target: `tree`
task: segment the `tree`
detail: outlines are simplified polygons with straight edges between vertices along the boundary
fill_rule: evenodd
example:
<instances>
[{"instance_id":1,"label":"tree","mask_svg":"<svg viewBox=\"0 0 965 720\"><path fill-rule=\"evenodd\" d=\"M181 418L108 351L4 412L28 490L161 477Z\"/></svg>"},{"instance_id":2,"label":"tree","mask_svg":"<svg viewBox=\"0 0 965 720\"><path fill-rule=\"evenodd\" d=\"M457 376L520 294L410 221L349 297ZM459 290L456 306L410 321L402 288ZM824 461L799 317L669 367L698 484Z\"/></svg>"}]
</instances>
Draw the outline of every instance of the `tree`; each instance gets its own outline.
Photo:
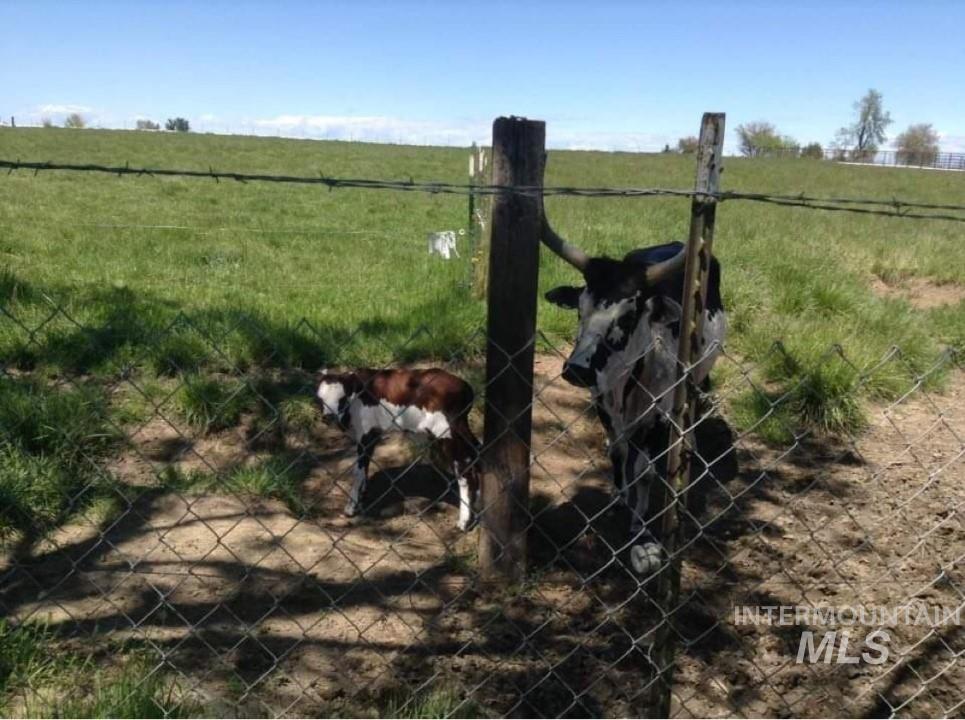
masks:
<instances>
[{"instance_id":1,"label":"tree","mask_svg":"<svg viewBox=\"0 0 965 720\"><path fill-rule=\"evenodd\" d=\"M157 123L147 119L138 119L136 122L136 130L159 130L161 126Z\"/></svg>"},{"instance_id":2,"label":"tree","mask_svg":"<svg viewBox=\"0 0 965 720\"><path fill-rule=\"evenodd\" d=\"M190 128L189 121L180 117L175 118L169 118L166 122L165 129L169 131L184 132L189 132Z\"/></svg>"},{"instance_id":3,"label":"tree","mask_svg":"<svg viewBox=\"0 0 965 720\"><path fill-rule=\"evenodd\" d=\"M883 107L883 95L875 89L869 89L865 96L854 103L853 107L857 115L854 123L849 126L841 128L837 134L839 146L851 149L853 159L863 160L870 159L886 139L885 130L892 122L891 116Z\"/></svg>"},{"instance_id":4,"label":"tree","mask_svg":"<svg viewBox=\"0 0 965 720\"><path fill-rule=\"evenodd\" d=\"M75 113L71 113L64 121L64 128L81 129L86 127L86 122L82 115Z\"/></svg>"},{"instance_id":5,"label":"tree","mask_svg":"<svg viewBox=\"0 0 965 720\"><path fill-rule=\"evenodd\" d=\"M772 155L797 154L800 147L792 137L780 135L774 125L770 123L760 121L739 125L736 129L740 142L740 150L743 155L751 157L756 157Z\"/></svg>"},{"instance_id":6,"label":"tree","mask_svg":"<svg viewBox=\"0 0 965 720\"><path fill-rule=\"evenodd\" d=\"M698 138L693 136L688 136L679 139L677 145L677 151L682 154L696 154L698 147Z\"/></svg>"},{"instance_id":7,"label":"tree","mask_svg":"<svg viewBox=\"0 0 965 720\"><path fill-rule=\"evenodd\" d=\"M669 144L665 144L665 145L661 152L664 154L668 154L672 152L672 151Z\"/></svg>"},{"instance_id":8,"label":"tree","mask_svg":"<svg viewBox=\"0 0 965 720\"><path fill-rule=\"evenodd\" d=\"M52 119L49 117L45 116L41 118L41 123L42 127L47 128L52 128L54 125Z\"/></svg>"},{"instance_id":9,"label":"tree","mask_svg":"<svg viewBox=\"0 0 965 720\"><path fill-rule=\"evenodd\" d=\"M801 158L818 159L824 159L824 152L822 146L816 142L812 142L802 148L800 154Z\"/></svg>"},{"instance_id":10,"label":"tree","mask_svg":"<svg viewBox=\"0 0 965 720\"><path fill-rule=\"evenodd\" d=\"M895 142L897 149L897 163L907 165L934 165L937 159L939 151L939 136L930 123L912 124L896 138Z\"/></svg>"}]
</instances>

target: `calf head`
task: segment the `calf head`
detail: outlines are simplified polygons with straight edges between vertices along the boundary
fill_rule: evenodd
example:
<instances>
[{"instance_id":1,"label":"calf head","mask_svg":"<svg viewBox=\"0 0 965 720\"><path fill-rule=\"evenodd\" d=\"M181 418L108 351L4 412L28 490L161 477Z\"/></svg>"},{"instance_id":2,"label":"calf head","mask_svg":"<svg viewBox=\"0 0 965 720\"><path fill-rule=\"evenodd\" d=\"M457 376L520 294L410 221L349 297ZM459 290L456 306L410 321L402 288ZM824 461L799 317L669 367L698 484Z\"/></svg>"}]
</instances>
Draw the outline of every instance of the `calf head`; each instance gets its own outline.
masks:
<instances>
[{"instance_id":1,"label":"calf head","mask_svg":"<svg viewBox=\"0 0 965 720\"><path fill-rule=\"evenodd\" d=\"M316 394L321 410L323 419L328 422L334 422L344 429L347 429L349 419L348 414L349 405L352 400L362 389L362 383L355 373L330 373L323 370L318 379L319 384Z\"/></svg>"},{"instance_id":2,"label":"calf head","mask_svg":"<svg viewBox=\"0 0 965 720\"><path fill-rule=\"evenodd\" d=\"M658 286L665 285L668 279L682 270L685 256L683 250L663 262L647 265L630 259L590 258L563 241L544 225L544 240L554 251L581 271L585 282L583 286L561 286L549 291L545 296L548 301L565 308L576 309L579 315L579 323L574 348L564 365L563 378L573 384L590 388L597 384L598 373L604 369L611 356L624 350L630 337L643 322L645 328L656 322L670 324L679 321L680 306L657 291ZM555 243L547 239L547 232L552 233Z\"/></svg>"}]
</instances>

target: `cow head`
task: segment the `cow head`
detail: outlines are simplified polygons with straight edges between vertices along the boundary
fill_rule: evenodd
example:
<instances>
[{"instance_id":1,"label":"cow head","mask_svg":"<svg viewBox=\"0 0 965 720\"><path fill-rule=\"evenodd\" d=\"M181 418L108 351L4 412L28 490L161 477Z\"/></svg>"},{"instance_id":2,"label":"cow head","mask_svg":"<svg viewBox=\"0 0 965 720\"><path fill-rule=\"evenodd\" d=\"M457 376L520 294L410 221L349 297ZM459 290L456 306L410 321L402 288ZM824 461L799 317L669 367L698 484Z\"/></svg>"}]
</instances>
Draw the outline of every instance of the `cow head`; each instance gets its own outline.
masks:
<instances>
[{"instance_id":1,"label":"cow head","mask_svg":"<svg viewBox=\"0 0 965 720\"><path fill-rule=\"evenodd\" d=\"M564 365L563 378L573 384L588 387L597 385L597 373L605 367L610 356L624 349L631 335L641 321L672 323L679 320L679 306L655 291L656 287L683 269L684 251L665 261L650 265L643 265L629 259L589 258L582 251L559 238L544 220L542 240L558 255L582 272L585 284L581 286L563 286L555 288L546 294L546 299L559 306L578 310L579 324L574 348Z\"/></svg>"}]
</instances>

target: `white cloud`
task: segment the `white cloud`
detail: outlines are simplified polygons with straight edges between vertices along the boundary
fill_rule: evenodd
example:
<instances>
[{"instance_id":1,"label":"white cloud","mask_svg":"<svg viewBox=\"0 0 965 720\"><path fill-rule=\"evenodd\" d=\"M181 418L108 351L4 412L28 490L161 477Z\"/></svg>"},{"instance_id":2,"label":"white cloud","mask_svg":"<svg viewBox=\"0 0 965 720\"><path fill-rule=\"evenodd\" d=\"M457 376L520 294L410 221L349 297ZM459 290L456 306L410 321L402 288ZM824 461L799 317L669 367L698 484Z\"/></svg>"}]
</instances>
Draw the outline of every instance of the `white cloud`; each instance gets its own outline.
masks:
<instances>
[{"instance_id":1,"label":"white cloud","mask_svg":"<svg viewBox=\"0 0 965 720\"><path fill-rule=\"evenodd\" d=\"M87 106L75 104L44 104L37 107L37 112L42 114L57 115L61 114L65 115L73 113L89 113L93 112L93 108Z\"/></svg>"},{"instance_id":2,"label":"white cloud","mask_svg":"<svg viewBox=\"0 0 965 720\"><path fill-rule=\"evenodd\" d=\"M241 123L241 130L258 134L267 134L297 137L378 142L395 142L409 144L467 145L475 141L484 141L489 133L488 123L474 122L446 122L411 120L381 116L341 116L284 114L271 118L258 119Z\"/></svg>"},{"instance_id":3,"label":"white cloud","mask_svg":"<svg viewBox=\"0 0 965 720\"><path fill-rule=\"evenodd\" d=\"M939 146L943 152L965 153L965 135L956 135L939 133Z\"/></svg>"},{"instance_id":4,"label":"white cloud","mask_svg":"<svg viewBox=\"0 0 965 720\"><path fill-rule=\"evenodd\" d=\"M415 120L383 116L340 116L283 114L275 117L244 122L224 129L263 135L396 143L467 146L474 142L487 143L491 140L491 120L472 120L444 122ZM621 151L659 151L666 144L674 144L677 140L667 135L648 133L590 132L566 129L565 125L547 121L551 131L546 139L548 147L555 149Z\"/></svg>"},{"instance_id":5,"label":"white cloud","mask_svg":"<svg viewBox=\"0 0 965 720\"><path fill-rule=\"evenodd\" d=\"M553 149L644 152L659 152L666 144L675 145L676 139L664 134L652 133L587 132L562 129L555 132L549 122L547 146Z\"/></svg>"}]
</instances>

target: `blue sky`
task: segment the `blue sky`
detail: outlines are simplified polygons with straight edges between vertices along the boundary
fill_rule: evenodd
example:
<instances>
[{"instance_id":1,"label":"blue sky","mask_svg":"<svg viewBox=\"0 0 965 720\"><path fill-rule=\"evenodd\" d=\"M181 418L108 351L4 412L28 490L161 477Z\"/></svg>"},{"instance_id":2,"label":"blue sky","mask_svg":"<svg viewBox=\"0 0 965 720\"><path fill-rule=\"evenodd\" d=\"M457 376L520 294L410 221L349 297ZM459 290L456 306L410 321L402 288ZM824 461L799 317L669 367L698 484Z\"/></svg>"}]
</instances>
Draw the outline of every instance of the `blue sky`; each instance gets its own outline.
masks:
<instances>
[{"instance_id":1,"label":"blue sky","mask_svg":"<svg viewBox=\"0 0 965 720\"><path fill-rule=\"evenodd\" d=\"M461 144L487 139L492 118L505 113L545 119L550 147L654 150L696 131L703 110L726 111L731 150L734 126L746 121L767 120L799 141L828 143L852 115L852 103L870 87L879 88L894 119L891 137L913 122L930 122L941 135L944 150L965 151L965 2L844 2L747 3L543 2L273 2L87 1L0 0L0 116L16 115L23 124L77 110L103 127L131 127L137 118L188 117L197 130L430 143Z\"/></svg>"}]
</instances>

